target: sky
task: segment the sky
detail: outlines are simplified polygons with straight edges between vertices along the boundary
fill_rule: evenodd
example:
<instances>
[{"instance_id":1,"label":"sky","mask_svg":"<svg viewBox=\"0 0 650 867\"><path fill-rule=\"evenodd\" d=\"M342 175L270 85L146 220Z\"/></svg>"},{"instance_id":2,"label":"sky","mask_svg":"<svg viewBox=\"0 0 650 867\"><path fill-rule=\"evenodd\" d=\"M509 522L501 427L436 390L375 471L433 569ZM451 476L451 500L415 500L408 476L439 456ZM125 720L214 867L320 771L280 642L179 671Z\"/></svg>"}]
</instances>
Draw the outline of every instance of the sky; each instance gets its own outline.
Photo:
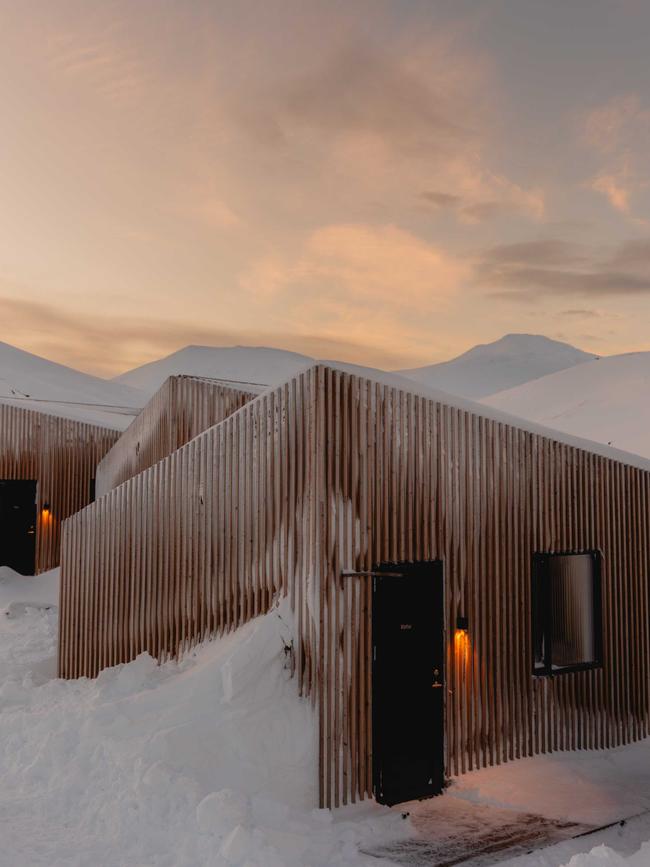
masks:
<instances>
[{"instance_id":1,"label":"sky","mask_svg":"<svg viewBox=\"0 0 650 867\"><path fill-rule=\"evenodd\" d=\"M389 368L410 367L442 360L508 332L542 333L600 354L650 349L650 6L647 0L287 0L22 0L0 0L0 340L106 377L192 344L277 346L317 356Z\"/></svg>"}]
</instances>

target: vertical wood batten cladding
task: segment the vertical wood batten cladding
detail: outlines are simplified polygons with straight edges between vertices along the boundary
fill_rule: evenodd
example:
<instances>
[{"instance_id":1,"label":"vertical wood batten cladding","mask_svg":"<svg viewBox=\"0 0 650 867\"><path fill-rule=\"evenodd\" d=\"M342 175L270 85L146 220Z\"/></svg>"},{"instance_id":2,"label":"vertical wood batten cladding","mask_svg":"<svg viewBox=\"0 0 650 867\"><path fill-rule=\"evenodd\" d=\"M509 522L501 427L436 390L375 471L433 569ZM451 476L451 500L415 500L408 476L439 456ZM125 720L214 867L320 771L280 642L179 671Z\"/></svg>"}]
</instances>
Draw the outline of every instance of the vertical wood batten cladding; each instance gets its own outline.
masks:
<instances>
[{"instance_id":1,"label":"vertical wood batten cladding","mask_svg":"<svg viewBox=\"0 0 650 867\"><path fill-rule=\"evenodd\" d=\"M97 470L97 496L101 496L143 470L152 466L210 427L223 420L255 397L255 393L231 387L210 379L182 375L169 377L134 420L103 460Z\"/></svg>"},{"instance_id":2,"label":"vertical wood batten cladding","mask_svg":"<svg viewBox=\"0 0 650 867\"><path fill-rule=\"evenodd\" d=\"M178 654L204 636L234 628L267 609L277 592L290 593L306 625L310 620L306 605L318 605L317 597L309 601L310 589L296 585L296 575L308 576L320 558L312 551L310 530L316 520L315 449L312 428L316 373L310 372L274 392L266 394L151 467L112 490L67 522L64 563L62 573L60 668L64 676L95 675L103 666L135 657L145 649L162 658ZM107 610L121 591L125 609L117 612L123 636L116 641L103 622L114 623ZM312 665L310 650L299 649L301 681ZM295 428L288 437L287 417L295 418ZM86 631L78 629L80 619L94 625Z\"/></svg>"},{"instance_id":3,"label":"vertical wood batten cladding","mask_svg":"<svg viewBox=\"0 0 650 867\"><path fill-rule=\"evenodd\" d=\"M91 480L95 475L97 464L119 437L119 431L0 403L0 479L37 481L36 573L41 572L59 565L61 525L62 521L88 504L91 498ZM43 513L43 506L49 504L49 512Z\"/></svg>"},{"instance_id":4,"label":"vertical wood batten cladding","mask_svg":"<svg viewBox=\"0 0 650 867\"><path fill-rule=\"evenodd\" d=\"M161 658L178 654L207 635L231 629L267 609L277 593L290 595L298 626L296 669L301 691L316 703L320 735L320 803L335 806L372 794L370 578L340 578L342 571L364 571L383 561L442 559L444 568L447 641L446 765L450 775L549 750L608 747L648 734L648 472L388 385L319 365L272 392L265 393L152 468L134 477L65 524L59 671L65 676L96 675L102 666L130 659L145 648ZM602 550L604 667L550 678L534 678L531 641L531 563L533 551ZM455 643L454 626L458 615L469 617L469 643Z\"/></svg>"}]
</instances>

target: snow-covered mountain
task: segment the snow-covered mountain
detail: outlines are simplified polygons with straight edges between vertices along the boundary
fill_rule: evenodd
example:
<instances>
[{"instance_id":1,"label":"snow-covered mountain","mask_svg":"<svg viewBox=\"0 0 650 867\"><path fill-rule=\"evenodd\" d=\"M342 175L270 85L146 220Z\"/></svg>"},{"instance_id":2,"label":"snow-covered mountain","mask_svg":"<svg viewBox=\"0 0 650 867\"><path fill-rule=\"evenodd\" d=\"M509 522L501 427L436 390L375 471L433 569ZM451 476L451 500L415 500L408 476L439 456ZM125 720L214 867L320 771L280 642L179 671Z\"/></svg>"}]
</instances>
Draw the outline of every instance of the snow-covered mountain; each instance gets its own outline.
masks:
<instances>
[{"instance_id":1,"label":"snow-covered mountain","mask_svg":"<svg viewBox=\"0 0 650 867\"><path fill-rule=\"evenodd\" d=\"M484 404L572 435L611 445L619 449L650 458L650 352L639 352L601 358L535 380L484 398Z\"/></svg>"},{"instance_id":2,"label":"snow-covered mountain","mask_svg":"<svg viewBox=\"0 0 650 867\"><path fill-rule=\"evenodd\" d=\"M0 402L122 430L125 429L146 401L148 397L135 388L89 375L30 353L0 341Z\"/></svg>"},{"instance_id":3,"label":"snow-covered mountain","mask_svg":"<svg viewBox=\"0 0 650 867\"><path fill-rule=\"evenodd\" d=\"M151 395L160 387L167 377L180 374L210 377L225 380L234 384L242 383L254 386L273 385L291 377L294 373L313 362L312 358L301 354L272 348L236 346L230 347L188 346L159 360L145 364L117 376L112 382L137 388Z\"/></svg>"},{"instance_id":4,"label":"snow-covered mountain","mask_svg":"<svg viewBox=\"0 0 650 867\"><path fill-rule=\"evenodd\" d=\"M472 399L479 399L543 376L593 360L595 356L567 344L540 335L522 334L508 334L493 343L478 345L459 356L449 361L413 369L398 371L403 375L427 386Z\"/></svg>"},{"instance_id":5,"label":"snow-covered mountain","mask_svg":"<svg viewBox=\"0 0 650 867\"><path fill-rule=\"evenodd\" d=\"M569 345L539 335L509 334L494 343L476 346L460 356L449 361L423 367L395 372L426 386L468 398L477 399L562 369L594 359L592 355ZM274 348L237 346L228 347L188 346L170 355L120 374L112 381L133 386L150 394L156 391L168 376L180 374L214 377L234 383L263 386L276 384L293 375L296 371L313 362L312 357Z\"/></svg>"}]
</instances>

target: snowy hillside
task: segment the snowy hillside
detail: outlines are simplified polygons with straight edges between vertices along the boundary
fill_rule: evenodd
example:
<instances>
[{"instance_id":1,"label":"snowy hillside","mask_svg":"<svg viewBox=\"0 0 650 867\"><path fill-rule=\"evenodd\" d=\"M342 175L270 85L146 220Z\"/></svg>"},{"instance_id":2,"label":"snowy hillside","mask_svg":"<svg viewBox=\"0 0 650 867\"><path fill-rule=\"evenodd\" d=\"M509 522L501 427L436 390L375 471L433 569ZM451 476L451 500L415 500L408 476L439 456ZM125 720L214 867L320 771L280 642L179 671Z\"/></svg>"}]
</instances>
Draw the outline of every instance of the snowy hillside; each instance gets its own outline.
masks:
<instances>
[{"instance_id":1,"label":"snowy hillside","mask_svg":"<svg viewBox=\"0 0 650 867\"><path fill-rule=\"evenodd\" d=\"M570 368L485 398L483 403L502 411L551 427L568 434L594 440L646 457L650 457L650 351L607 357Z\"/></svg>"},{"instance_id":2,"label":"snowy hillside","mask_svg":"<svg viewBox=\"0 0 650 867\"><path fill-rule=\"evenodd\" d=\"M314 361L310 357L289 351L263 347L248 347L240 346L226 347L188 346L166 357L126 372L115 378L112 382L136 387L150 394L154 393L170 375L181 374L212 377L229 381L263 386L277 384L289 378L296 372Z\"/></svg>"},{"instance_id":3,"label":"snowy hillside","mask_svg":"<svg viewBox=\"0 0 650 867\"><path fill-rule=\"evenodd\" d=\"M22 407L117 429L125 429L133 417L146 401L146 396L136 389L129 386L101 379L59 364L4 343L0 342L0 401Z\"/></svg>"},{"instance_id":4,"label":"snowy hillside","mask_svg":"<svg viewBox=\"0 0 650 867\"><path fill-rule=\"evenodd\" d=\"M427 386L475 400L520 384L591 360L595 357L572 346L540 335L518 334L509 334L492 343L478 345L452 360L419 368L403 370L399 373Z\"/></svg>"},{"instance_id":5,"label":"snowy hillside","mask_svg":"<svg viewBox=\"0 0 650 867\"><path fill-rule=\"evenodd\" d=\"M476 399L565 368L591 360L593 356L569 345L538 335L510 334L493 343L477 346L457 358L438 364L396 372L423 385L456 395ZM297 371L313 362L313 358L293 352L263 347L224 347L188 346L166 357L126 372L115 378L114 382L133 386L150 394L156 391L169 375L182 374L213 377L236 383L245 383L254 386L275 385L290 377Z\"/></svg>"}]
</instances>

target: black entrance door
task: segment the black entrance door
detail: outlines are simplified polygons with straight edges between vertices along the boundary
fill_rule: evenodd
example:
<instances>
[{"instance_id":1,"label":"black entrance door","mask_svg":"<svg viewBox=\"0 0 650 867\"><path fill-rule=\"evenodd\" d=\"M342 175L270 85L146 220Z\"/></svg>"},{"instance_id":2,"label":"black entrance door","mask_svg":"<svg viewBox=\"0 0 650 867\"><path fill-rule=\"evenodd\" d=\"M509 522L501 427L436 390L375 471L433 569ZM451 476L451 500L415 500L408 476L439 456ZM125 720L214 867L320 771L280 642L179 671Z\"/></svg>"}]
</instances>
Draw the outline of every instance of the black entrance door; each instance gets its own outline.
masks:
<instances>
[{"instance_id":1,"label":"black entrance door","mask_svg":"<svg viewBox=\"0 0 650 867\"><path fill-rule=\"evenodd\" d=\"M33 575L35 570L36 514L36 482L23 480L0 480L0 566L5 565L24 575Z\"/></svg>"},{"instance_id":2,"label":"black entrance door","mask_svg":"<svg viewBox=\"0 0 650 867\"><path fill-rule=\"evenodd\" d=\"M444 718L444 636L442 564L439 560L413 563L382 564L373 580L372 632L373 636L372 694L373 704L373 787L377 801L389 805L438 794L442 791L444 776L443 742Z\"/></svg>"}]
</instances>

